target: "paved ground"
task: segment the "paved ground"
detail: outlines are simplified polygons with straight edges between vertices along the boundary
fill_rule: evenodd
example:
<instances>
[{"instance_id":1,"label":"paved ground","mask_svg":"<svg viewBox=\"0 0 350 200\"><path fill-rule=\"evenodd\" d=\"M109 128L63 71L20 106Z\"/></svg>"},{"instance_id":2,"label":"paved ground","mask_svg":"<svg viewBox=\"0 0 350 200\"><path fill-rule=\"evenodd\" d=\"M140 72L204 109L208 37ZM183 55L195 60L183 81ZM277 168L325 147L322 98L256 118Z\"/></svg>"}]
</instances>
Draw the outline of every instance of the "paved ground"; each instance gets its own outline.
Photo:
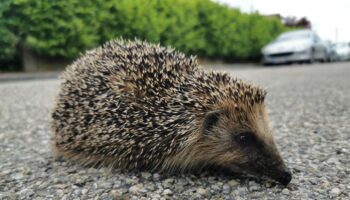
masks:
<instances>
[{"instance_id":1,"label":"paved ground","mask_svg":"<svg viewBox=\"0 0 350 200\"><path fill-rule=\"evenodd\" d=\"M248 178L226 177L222 175L184 175L172 176L164 174L151 174L147 172L110 172L105 169L84 168L72 163L54 160L50 150L50 135L48 127L49 112L59 83L57 80L32 80L0 83L0 199L138 199L142 196L147 198L202 199L206 198L223 199L350 199L350 191L350 63L330 64L280 67L239 69L233 70L238 76L259 83L268 88L268 95L267 102L276 140L284 158L294 174L294 178L292 182L287 188L265 181Z\"/></svg>"}]
</instances>

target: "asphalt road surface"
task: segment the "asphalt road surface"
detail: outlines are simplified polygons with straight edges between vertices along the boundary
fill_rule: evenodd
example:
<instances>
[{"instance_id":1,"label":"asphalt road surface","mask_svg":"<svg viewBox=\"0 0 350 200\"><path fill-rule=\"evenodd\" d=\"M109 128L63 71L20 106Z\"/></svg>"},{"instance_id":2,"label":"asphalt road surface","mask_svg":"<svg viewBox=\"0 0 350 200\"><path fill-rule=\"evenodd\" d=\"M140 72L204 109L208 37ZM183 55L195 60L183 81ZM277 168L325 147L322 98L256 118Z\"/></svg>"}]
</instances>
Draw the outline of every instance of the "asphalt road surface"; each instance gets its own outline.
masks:
<instances>
[{"instance_id":1,"label":"asphalt road surface","mask_svg":"<svg viewBox=\"0 0 350 200\"><path fill-rule=\"evenodd\" d=\"M172 175L144 172L121 172L104 169L85 168L73 163L53 158L50 147L50 132L48 127L49 113L59 86L59 81L55 79L15 81L0 82L0 199L153 199L289 199L350 199L350 63L300 65L259 68L250 67L246 68L238 68L220 67L221 70L227 70L240 77L262 85L268 90L267 104L276 141L281 153L292 172L294 177L290 185L285 188L280 185L263 180L238 176L228 176L204 173L200 175Z\"/></svg>"}]
</instances>

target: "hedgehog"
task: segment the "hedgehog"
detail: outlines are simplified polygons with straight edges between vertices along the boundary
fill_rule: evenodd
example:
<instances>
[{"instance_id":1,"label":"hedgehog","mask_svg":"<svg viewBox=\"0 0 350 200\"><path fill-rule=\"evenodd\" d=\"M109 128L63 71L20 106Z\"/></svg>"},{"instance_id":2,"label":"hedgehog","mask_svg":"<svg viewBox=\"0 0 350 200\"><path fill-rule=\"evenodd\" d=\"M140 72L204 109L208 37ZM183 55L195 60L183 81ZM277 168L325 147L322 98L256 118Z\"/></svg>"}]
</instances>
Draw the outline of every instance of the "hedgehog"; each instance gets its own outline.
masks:
<instances>
[{"instance_id":1,"label":"hedgehog","mask_svg":"<svg viewBox=\"0 0 350 200\"><path fill-rule=\"evenodd\" d=\"M172 172L197 171L212 167L220 167L233 171L240 170L245 173L268 178L287 186L292 177L277 149L272 135L264 102L266 91L259 87L230 76L226 73L204 70L198 63L195 56L187 56L172 48L137 40L116 39L87 52L75 61L63 72L61 86L52 115L51 126L54 133L53 140L55 152L58 156L87 165L98 167L103 166L125 170L143 170Z\"/></svg>"}]
</instances>

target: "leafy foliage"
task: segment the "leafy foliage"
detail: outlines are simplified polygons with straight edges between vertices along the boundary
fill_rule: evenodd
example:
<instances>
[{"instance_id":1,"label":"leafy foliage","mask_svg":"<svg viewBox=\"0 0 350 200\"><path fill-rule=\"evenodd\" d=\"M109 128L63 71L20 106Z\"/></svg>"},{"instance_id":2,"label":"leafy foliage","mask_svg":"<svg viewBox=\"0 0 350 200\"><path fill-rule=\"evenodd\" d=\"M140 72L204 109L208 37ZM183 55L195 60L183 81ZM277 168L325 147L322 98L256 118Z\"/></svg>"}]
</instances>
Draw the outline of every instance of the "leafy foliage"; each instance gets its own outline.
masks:
<instances>
[{"instance_id":1,"label":"leafy foliage","mask_svg":"<svg viewBox=\"0 0 350 200\"><path fill-rule=\"evenodd\" d=\"M238 10L207 0L98 0L91 1L71 0L57 0L53 1L41 0L1 0L0 5L0 62L13 59L18 55L23 46L31 49L38 54L46 56L69 58L74 58L84 51L114 38L121 37L130 39L137 38L153 42L159 42L163 45L172 46L189 54L196 54L202 57L226 59L232 61L255 59L260 56L260 48L286 29L278 19L272 19L261 16L257 13L249 14L242 13Z\"/></svg>"}]
</instances>

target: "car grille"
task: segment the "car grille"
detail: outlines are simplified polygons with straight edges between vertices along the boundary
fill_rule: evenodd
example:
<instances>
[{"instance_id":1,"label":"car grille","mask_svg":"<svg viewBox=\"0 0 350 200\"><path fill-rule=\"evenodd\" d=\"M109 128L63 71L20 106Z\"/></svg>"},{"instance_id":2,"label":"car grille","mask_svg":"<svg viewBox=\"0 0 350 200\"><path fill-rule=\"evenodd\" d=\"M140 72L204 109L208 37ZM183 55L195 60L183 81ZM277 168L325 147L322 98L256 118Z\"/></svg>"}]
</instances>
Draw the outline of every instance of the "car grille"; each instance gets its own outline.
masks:
<instances>
[{"instance_id":1,"label":"car grille","mask_svg":"<svg viewBox=\"0 0 350 200\"><path fill-rule=\"evenodd\" d=\"M293 54L293 52L283 52L285 53L281 53L269 54L268 56L272 57L276 57L289 56Z\"/></svg>"}]
</instances>

